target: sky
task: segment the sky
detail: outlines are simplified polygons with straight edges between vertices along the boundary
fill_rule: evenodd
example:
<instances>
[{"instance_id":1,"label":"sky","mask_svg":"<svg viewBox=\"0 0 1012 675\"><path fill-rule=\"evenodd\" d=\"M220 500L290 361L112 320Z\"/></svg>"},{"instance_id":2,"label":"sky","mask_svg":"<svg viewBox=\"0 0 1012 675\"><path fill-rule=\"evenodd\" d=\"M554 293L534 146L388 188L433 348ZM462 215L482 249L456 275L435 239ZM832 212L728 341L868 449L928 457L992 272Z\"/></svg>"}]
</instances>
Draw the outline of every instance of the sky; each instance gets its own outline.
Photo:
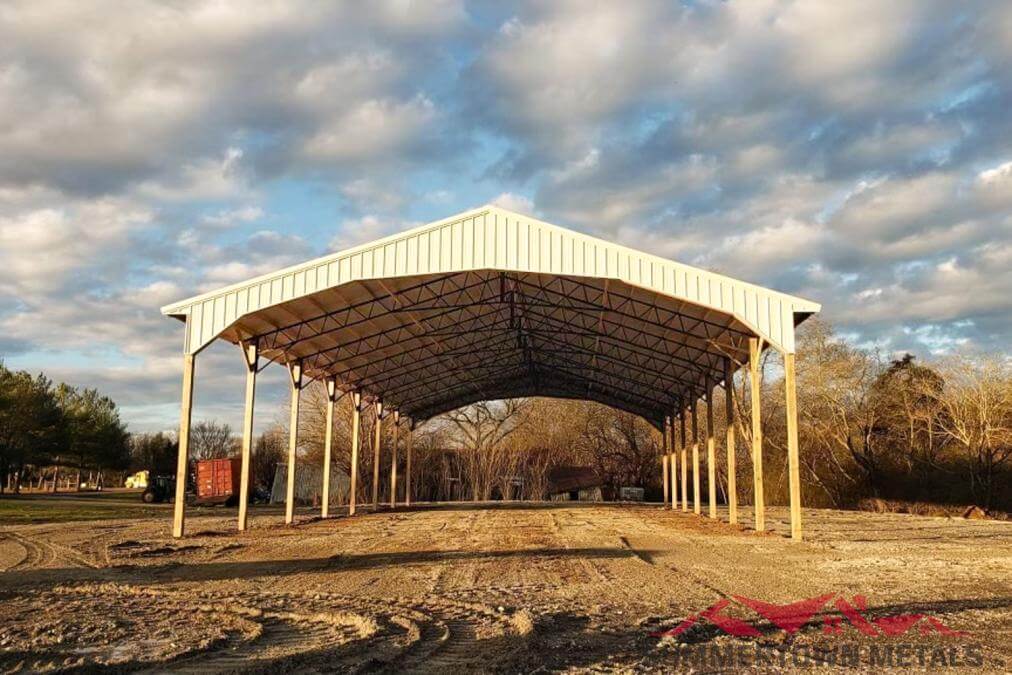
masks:
<instances>
[{"instance_id":1,"label":"sky","mask_svg":"<svg viewBox=\"0 0 1012 675\"><path fill-rule=\"evenodd\" d=\"M822 302L824 318L853 343L928 356L963 349L1008 352L1012 322L1012 3L916 0L825 2L484 2L377 0L365 3L183 1L63 2L9 0L0 5L0 357L9 368L43 371L58 381L97 388L115 398L132 431L170 430L178 424L183 325L158 313L166 303L490 202L573 229ZM244 374L239 350L218 343L198 356L195 419L241 420ZM258 427L276 419L287 389L281 368L269 368L258 383Z\"/></svg>"}]
</instances>

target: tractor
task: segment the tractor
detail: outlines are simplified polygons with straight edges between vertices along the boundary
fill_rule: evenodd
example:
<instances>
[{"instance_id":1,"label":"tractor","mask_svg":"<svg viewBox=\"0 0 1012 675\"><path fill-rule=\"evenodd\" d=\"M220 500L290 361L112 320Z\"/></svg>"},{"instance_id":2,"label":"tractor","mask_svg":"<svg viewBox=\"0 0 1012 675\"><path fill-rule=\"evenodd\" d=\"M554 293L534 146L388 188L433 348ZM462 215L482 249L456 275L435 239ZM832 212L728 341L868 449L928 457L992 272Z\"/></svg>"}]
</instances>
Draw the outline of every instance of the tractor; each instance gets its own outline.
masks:
<instances>
[{"instance_id":1,"label":"tractor","mask_svg":"<svg viewBox=\"0 0 1012 675\"><path fill-rule=\"evenodd\" d=\"M173 500L175 491L176 483L175 478L171 476L160 475L150 478L147 487L142 494L142 500L146 503L151 503L168 502Z\"/></svg>"}]
</instances>

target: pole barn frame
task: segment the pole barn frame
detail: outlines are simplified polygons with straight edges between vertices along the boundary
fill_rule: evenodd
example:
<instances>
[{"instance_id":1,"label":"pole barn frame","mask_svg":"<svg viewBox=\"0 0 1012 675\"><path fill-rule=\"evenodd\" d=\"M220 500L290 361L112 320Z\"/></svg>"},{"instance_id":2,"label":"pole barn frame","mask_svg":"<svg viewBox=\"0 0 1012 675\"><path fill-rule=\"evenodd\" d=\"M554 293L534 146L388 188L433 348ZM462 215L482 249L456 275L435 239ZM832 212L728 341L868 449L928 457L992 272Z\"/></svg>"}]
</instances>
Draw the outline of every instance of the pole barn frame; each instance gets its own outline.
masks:
<instances>
[{"instance_id":1,"label":"pole barn frame","mask_svg":"<svg viewBox=\"0 0 1012 675\"><path fill-rule=\"evenodd\" d=\"M165 306L162 313L185 322L183 384L177 490L173 535L183 536L185 483L196 355L218 338L238 345L256 343L261 359L299 369L299 383L293 378L292 416L296 425L301 378L334 382L335 391L353 392L353 450L357 459L359 422L363 397L408 420L409 426L478 401L531 395L595 401L642 417L660 431L674 408L696 412L695 397L726 377L726 364L751 370L765 347L785 355L788 398L788 463L790 467L792 536L800 538L800 491L794 375L795 327L821 308L817 303L614 244L494 206L485 206L382 239ZM294 434L290 441L289 480L295 473ZM681 485L685 509L685 455ZM667 444L675 446L671 428Z\"/></svg>"}]
</instances>

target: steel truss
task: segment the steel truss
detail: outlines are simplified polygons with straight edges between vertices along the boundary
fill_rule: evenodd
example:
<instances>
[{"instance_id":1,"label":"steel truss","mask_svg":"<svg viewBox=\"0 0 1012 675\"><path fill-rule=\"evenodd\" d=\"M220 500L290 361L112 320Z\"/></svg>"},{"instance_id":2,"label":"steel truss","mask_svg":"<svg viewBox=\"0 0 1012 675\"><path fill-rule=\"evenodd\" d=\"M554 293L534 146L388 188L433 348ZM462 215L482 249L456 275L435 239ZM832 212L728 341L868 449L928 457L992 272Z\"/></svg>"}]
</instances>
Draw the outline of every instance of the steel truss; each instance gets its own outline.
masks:
<instances>
[{"instance_id":1,"label":"steel truss","mask_svg":"<svg viewBox=\"0 0 1012 675\"><path fill-rule=\"evenodd\" d=\"M613 280L487 270L479 270L434 276L362 281L328 290L245 317L229 330L233 340L258 344L261 357L279 363L301 362L306 378L333 380L341 391L356 391L418 421L481 399L540 395L593 400L632 412L659 426L670 411L723 377L725 358L746 362L752 332L732 316Z\"/></svg>"}]
</instances>

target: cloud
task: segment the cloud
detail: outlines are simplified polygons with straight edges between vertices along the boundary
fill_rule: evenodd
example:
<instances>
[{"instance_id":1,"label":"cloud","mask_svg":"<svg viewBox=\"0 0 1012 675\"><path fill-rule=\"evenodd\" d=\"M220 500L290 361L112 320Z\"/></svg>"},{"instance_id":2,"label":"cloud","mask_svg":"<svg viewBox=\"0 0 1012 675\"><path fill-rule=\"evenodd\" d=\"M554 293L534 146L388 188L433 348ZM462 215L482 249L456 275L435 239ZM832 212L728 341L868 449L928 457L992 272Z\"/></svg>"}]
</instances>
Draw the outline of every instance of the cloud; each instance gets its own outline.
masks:
<instances>
[{"instance_id":1,"label":"cloud","mask_svg":"<svg viewBox=\"0 0 1012 675\"><path fill-rule=\"evenodd\" d=\"M264 215L263 209L257 206L250 205L231 209L226 209L220 210L216 213L204 215L202 221L210 226L220 228L228 228L240 223L249 223L261 219Z\"/></svg>"},{"instance_id":2,"label":"cloud","mask_svg":"<svg viewBox=\"0 0 1012 675\"><path fill-rule=\"evenodd\" d=\"M503 192L492 199L489 203L517 213L528 215L537 215L537 211L532 200L528 197L510 192Z\"/></svg>"},{"instance_id":3,"label":"cloud","mask_svg":"<svg viewBox=\"0 0 1012 675\"><path fill-rule=\"evenodd\" d=\"M223 177L222 157L249 160L249 171L264 174L311 169L297 162L302 155L347 169L351 162L367 159L380 163L398 157L402 144L410 147L423 126L435 116L436 104L419 91L417 81L443 54L439 43L461 29L466 16L458 2L404 3L394 0L358 5L321 5L308 1L251 8L242 2L187 2L169 7L144 0L127 6L102 2L72 5L29 2L9 3L0 15L0 43L5 45L0 77L0 184L27 185L42 183L73 193L100 194L138 185L158 198L188 198L195 187L210 191L211 196L232 187ZM114 16L116 30L108 30Z\"/></svg>"},{"instance_id":4,"label":"cloud","mask_svg":"<svg viewBox=\"0 0 1012 675\"><path fill-rule=\"evenodd\" d=\"M420 221L408 221L368 214L358 218L347 219L342 224L339 232L330 241L328 247L330 251L339 251L354 247L405 230L421 225Z\"/></svg>"},{"instance_id":5,"label":"cloud","mask_svg":"<svg viewBox=\"0 0 1012 675\"><path fill-rule=\"evenodd\" d=\"M957 5L937 0L819 4L782 2L604 3L526 1L465 6L462 2L265 3L187 1L170 5L142 0L130 4L14 2L0 10L0 348L10 364L44 368L71 381L108 387L142 428L171 428L177 409L180 325L157 314L161 304L324 253L352 246L492 200L506 208L818 300L827 318L854 340L899 349L1007 348L1012 335L1012 252L1012 8L1000 2ZM202 352L197 394L203 412L237 422L242 371L225 345Z\"/></svg>"},{"instance_id":6,"label":"cloud","mask_svg":"<svg viewBox=\"0 0 1012 675\"><path fill-rule=\"evenodd\" d=\"M327 120L303 143L300 153L307 160L320 163L347 163L354 162L395 161L404 153L411 153L411 141L428 135L427 130L436 120L435 104L421 95L408 101L370 100Z\"/></svg>"}]
</instances>

